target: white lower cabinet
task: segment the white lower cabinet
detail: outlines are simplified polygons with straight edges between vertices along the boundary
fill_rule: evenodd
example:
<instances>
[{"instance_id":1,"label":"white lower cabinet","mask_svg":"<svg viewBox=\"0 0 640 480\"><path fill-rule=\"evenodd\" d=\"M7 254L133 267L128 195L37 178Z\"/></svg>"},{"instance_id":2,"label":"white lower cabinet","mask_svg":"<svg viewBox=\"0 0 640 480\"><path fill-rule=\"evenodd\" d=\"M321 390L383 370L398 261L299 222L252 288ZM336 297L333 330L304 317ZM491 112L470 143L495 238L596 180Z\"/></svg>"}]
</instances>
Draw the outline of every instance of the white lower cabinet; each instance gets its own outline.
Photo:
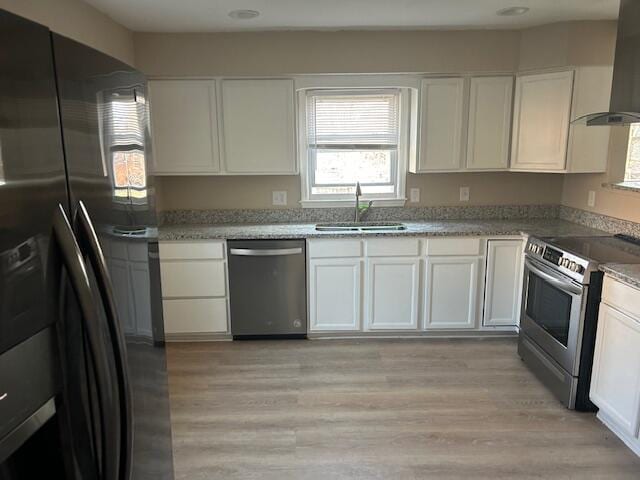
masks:
<instances>
[{"instance_id":1,"label":"white lower cabinet","mask_svg":"<svg viewBox=\"0 0 640 480\"><path fill-rule=\"evenodd\" d=\"M637 437L640 419L640 321L632 318L610 306L601 304L590 396L603 413L609 416L619 427L623 432L633 437Z\"/></svg>"},{"instance_id":2,"label":"white lower cabinet","mask_svg":"<svg viewBox=\"0 0 640 480\"><path fill-rule=\"evenodd\" d=\"M360 258L319 258L309 260L309 321L309 331L356 331L361 329L361 286L363 263Z\"/></svg>"},{"instance_id":3,"label":"white lower cabinet","mask_svg":"<svg viewBox=\"0 0 640 480\"><path fill-rule=\"evenodd\" d=\"M477 313L477 304L481 266L481 257L470 257L444 256L442 257L427 257L425 280L425 329L472 329L476 327Z\"/></svg>"},{"instance_id":4,"label":"white lower cabinet","mask_svg":"<svg viewBox=\"0 0 640 480\"><path fill-rule=\"evenodd\" d=\"M370 258L367 262L367 283L366 294L367 316L367 327L371 330L395 330L416 329L418 325L420 262L419 258Z\"/></svg>"},{"instance_id":5,"label":"white lower cabinet","mask_svg":"<svg viewBox=\"0 0 640 480\"><path fill-rule=\"evenodd\" d=\"M129 288L130 280L128 261L118 258L107 258L112 283L119 286L126 285L128 288L114 288L114 292L116 304L118 311L118 315L124 327L125 333L130 334L135 333L135 319L132 314L131 309L132 308L130 296L131 288Z\"/></svg>"},{"instance_id":6,"label":"white lower cabinet","mask_svg":"<svg viewBox=\"0 0 640 480\"><path fill-rule=\"evenodd\" d=\"M624 441L640 457L640 295L640 291L609 277L605 277L602 297L603 301L600 306L590 392L590 398L599 408L598 417Z\"/></svg>"},{"instance_id":7,"label":"white lower cabinet","mask_svg":"<svg viewBox=\"0 0 640 480\"><path fill-rule=\"evenodd\" d=\"M152 323L150 280L148 261L148 248L146 243L124 240L117 238L110 238L101 237L101 243L114 289L119 317L123 326L124 332L128 335L147 338L153 338Z\"/></svg>"},{"instance_id":8,"label":"white lower cabinet","mask_svg":"<svg viewBox=\"0 0 640 480\"><path fill-rule=\"evenodd\" d=\"M520 292L522 239L487 240L477 237L437 237L429 238L407 237L374 237L370 238L308 239L309 332L354 332L409 333L422 334L426 331L488 331L480 321L485 293L485 270L487 245L490 245L490 294L491 304L488 308L487 325L505 327L517 326Z\"/></svg>"},{"instance_id":9,"label":"white lower cabinet","mask_svg":"<svg viewBox=\"0 0 640 480\"><path fill-rule=\"evenodd\" d=\"M228 315L227 263L225 257L225 241L176 241L160 243L160 261L165 331L168 340L192 339L204 335L212 335L229 334Z\"/></svg>"},{"instance_id":10,"label":"white lower cabinet","mask_svg":"<svg viewBox=\"0 0 640 480\"><path fill-rule=\"evenodd\" d=\"M483 325L486 327L515 326L519 324L520 301L521 291L523 240L488 240Z\"/></svg>"},{"instance_id":11,"label":"white lower cabinet","mask_svg":"<svg viewBox=\"0 0 640 480\"><path fill-rule=\"evenodd\" d=\"M204 298L202 299L173 299L163 300L163 304L165 327L165 332L171 334L194 334L206 332L227 332L227 303L225 298Z\"/></svg>"}]
</instances>

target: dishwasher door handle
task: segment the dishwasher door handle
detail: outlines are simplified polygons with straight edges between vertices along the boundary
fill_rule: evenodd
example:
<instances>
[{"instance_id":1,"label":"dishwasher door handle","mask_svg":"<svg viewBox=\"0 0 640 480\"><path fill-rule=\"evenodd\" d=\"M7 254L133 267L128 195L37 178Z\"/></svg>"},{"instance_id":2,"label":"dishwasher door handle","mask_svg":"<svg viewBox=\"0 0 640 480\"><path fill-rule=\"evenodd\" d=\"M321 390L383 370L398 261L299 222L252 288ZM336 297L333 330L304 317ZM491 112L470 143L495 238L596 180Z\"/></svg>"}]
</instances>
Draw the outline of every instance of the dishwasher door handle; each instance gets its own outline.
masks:
<instances>
[{"instance_id":1,"label":"dishwasher door handle","mask_svg":"<svg viewBox=\"0 0 640 480\"><path fill-rule=\"evenodd\" d=\"M279 256L296 255L304 253L302 248L273 249L254 249L234 248L230 248L230 255L247 256Z\"/></svg>"}]
</instances>

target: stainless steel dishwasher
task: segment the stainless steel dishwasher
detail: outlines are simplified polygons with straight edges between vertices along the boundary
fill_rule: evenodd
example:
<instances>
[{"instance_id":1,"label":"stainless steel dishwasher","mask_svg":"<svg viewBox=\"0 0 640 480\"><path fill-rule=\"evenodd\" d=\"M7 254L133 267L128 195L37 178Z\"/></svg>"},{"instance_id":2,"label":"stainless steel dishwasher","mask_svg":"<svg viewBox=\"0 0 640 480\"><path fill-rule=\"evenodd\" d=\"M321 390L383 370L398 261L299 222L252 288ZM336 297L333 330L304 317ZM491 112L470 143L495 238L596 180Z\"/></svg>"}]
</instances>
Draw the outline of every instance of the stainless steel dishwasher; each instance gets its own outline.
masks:
<instances>
[{"instance_id":1,"label":"stainless steel dishwasher","mask_svg":"<svg viewBox=\"0 0 640 480\"><path fill-rule=\"evenodd\" d=\"M306 338L307 329L306 257L304 240L234 240L226 242L228 247L231 330L234 339L247 339L268 337L285 338Z\"/></svg>"}]
</instances>

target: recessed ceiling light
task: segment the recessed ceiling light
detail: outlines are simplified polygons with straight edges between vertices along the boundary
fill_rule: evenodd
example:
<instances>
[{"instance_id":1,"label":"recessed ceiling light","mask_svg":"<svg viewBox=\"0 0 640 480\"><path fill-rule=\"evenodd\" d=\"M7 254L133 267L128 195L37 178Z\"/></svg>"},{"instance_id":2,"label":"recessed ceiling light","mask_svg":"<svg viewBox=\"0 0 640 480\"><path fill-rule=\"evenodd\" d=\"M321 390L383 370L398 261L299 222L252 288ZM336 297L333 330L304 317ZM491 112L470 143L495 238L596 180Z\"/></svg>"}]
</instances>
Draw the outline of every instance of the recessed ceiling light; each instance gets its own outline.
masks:
<instances>
[{"instance_id":1,"label":"recessed ceiling light","mask_svg":"<svg viewBox=\"0 0 640 480\"><path fill-rule=\"evenodd\" d=\"M528 12L530 8L526 7L518 6L512 6L514 7L509 7L501 9L496 12L498 16L517 16L522 15Z\"/></svg>"},{"instance_id":2,"label":"recessed ceiling light","mask_svg":"<svg viewBox=\"0 0 640 480\"><path fill-rule=\"evenodd\" d=\"M253 10L241 9L231 11L228 15L232 18L239 20L246 20L255 18L259 16L260 12Z\"/></svg>"}]
</instances>

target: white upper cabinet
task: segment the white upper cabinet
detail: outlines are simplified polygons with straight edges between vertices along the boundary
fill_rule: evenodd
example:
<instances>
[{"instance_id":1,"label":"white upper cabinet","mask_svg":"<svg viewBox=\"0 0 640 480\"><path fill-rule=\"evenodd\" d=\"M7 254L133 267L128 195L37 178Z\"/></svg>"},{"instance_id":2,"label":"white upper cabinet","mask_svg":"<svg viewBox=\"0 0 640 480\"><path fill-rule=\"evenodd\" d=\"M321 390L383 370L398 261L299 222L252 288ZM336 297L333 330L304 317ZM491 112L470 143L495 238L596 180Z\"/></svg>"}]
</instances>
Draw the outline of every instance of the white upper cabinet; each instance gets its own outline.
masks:
<instances>
[{"instance_id":1,"label":"white upper cabinet","mask_svg":"<svg viewBox=\"0 0 640 480\"><path fill-rule=\"evenodd\" d=\"M520 75L516 80L513 127L511 166L512 170L531 171L564 171L566 166L567 142L572 100L573 78L573 70L553 73Z\"/></svg>"},{"instance_id":2,"label":"white upper cabinet","mask_svg":"<svg viewBox=\"0 0 640 480\"><path fill-rule=\"evenodd\" d=\"M483 324L485 327L508 326L515 326L519 324L520 300L522 269L522 258L523 240L488 240L488 248Z\"/></svg>"},{"instance_id":3,"label":"white upper cabinet","mask_svg":"<svg viewBox=\"0 0 640 480\"><path fill-rule=\"evenodd\" d=\"M492 170L507 169L509 162L509 151L511 124L513 76L499 76L497 77L475 77L470 79L469 116L466 156L466 167L470 170Z\"/></svg>"},{"instance_id":4,"label":"white upper cabinet","mask_svg":"<svg viewBox=\"0 0 640 480\"><path fill-rule=\"evenodd\" d=\"M569 131L569 139L567 157L567 172L574 173L603 172L607 171L607 160L611 127L587 127L586 125L572 124ZM613 69L611 65L587 66L576 68L573 97L572 120L591 113L608 111L611 92Z\"/></svg>"},{"instance_id":5,"label":"white upper cabinet","mask_svg":"<svg viewBox=\"0 0 640 480\"><path fill-rule=\"evenodd\" d=\"M461 144L463 121L464 97L464 79L459 77L453 78L433 78L423 79L421 85L420 118L419 140L420 146L417 161L413 161L410 167L410 172L417 173L436 171L446 171L459 170L461 166Z\"/></svg>"},{"instance_id":6,"label":"white upper cabinet","mask_svg":"<svg viewBox=\"0 0 640 480\"><path fill-rule=\"evenodd\" d=\"M222 149L226 174L296 174L295 140L294 85L291 79L244 79L242 80L222 80L221 88L222 104Z\"/></svg>"},{"instance_id":7,"label":"white upper cabinet","mask_svg":"<svg viewBox=\"0 0 640 480\"><path fill-rule=\"evenodd\" d=\"M216 111L216 94L214 81L177 80L154 80L149 82L151 120L154 146L155 174L162 175L207 175L220 173L220 166L218 144L218 129Z\"/></svg>"}]
</instances>

